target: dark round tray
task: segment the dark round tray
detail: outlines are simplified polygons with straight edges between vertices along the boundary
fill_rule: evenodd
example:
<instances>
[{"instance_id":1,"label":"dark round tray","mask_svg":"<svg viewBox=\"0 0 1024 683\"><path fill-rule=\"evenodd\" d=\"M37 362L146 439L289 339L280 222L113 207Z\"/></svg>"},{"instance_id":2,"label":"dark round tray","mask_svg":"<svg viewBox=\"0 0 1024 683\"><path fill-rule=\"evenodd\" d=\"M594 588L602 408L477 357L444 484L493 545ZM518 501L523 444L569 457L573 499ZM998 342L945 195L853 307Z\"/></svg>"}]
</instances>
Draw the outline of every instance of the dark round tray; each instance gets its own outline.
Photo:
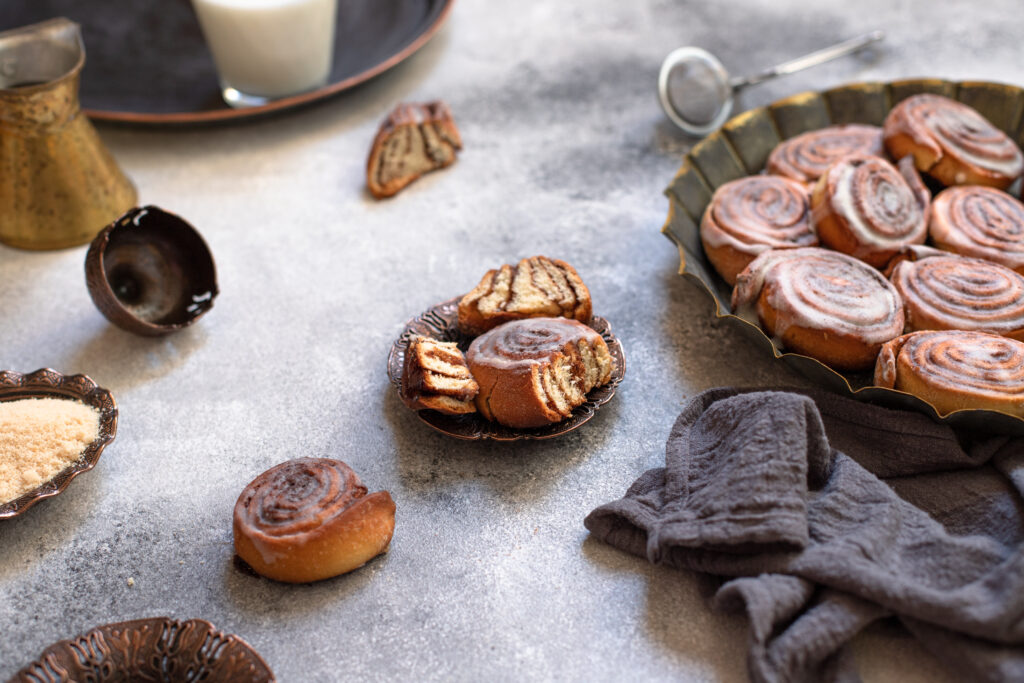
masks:
<instances>
[{"instance_id":1,"label":"dark round tray","mask_svg":"<svg viewBox=\"0 0 1024 683\"><path fill-rule=\"evenodd\" d=\"M81 0L3 0L0 21L0 32L63 15L81 24L87 61L82 74L80 98L83 109L93 119L130 123L171 124L211 122L250 118L315 102L354 87L398 64L422 47L445 21L454 0L339 0L334 62L327 86L309 92L277 100L263 106L232 110L222 101L215 67L189 0L103 0L85 3Z\"/></svg>"},{"instance_id":2,"label":"dark round tray","mask_svg":"<svg viewBox=\"0 0 1024 683\"><path fill-rule=\"evenodd\" d=\"M533 429L516 429L486 420L478 414L448 415L432 410L417 410L417 416L425 423L439 432L459 439L507 441L553 438L574 430L592 418L599 407L610 401L625 374L626 362L622 345L612 333L610 324L603 318L594 316L589 326L603 337L615 362L610 381L587 394L587 401L576 408L569 417L559 422ZM388 376L401 396L402 378L406 350L411 336L420 335L446 342L456 342L464 352L472 340L458 331L458 297L434 306L406 323L404 330L392 346L388 359Z\"/></svg>"}]
</instances>

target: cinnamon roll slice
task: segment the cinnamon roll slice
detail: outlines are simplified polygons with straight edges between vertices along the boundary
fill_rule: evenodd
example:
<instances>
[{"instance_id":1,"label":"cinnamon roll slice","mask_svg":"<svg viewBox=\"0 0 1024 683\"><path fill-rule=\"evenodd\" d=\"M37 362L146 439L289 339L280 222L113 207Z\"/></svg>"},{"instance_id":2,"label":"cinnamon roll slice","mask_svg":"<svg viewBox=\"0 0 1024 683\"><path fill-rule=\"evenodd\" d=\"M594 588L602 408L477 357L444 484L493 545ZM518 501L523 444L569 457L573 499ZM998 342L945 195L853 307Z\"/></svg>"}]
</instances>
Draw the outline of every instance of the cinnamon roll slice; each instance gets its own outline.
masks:
<instances>
[{"instance_id":1,"label":"cinnamon roll slice","mask_svg":"<svg viewBox=\"0 0 1024 683\"><path fill-rule=\"evenodd\" d=\"M415 410L430 409L452 415L474 413L476 409L473 401L479 388L469 371L463 354L455 342L444 342L418 335L411 338L405 353L401 387L401 398L406 405Z\"/></svg>"},{"instance_id":2,"label":"cinnamon roll slice","mask_svg":"<svg viewBox=\"0 0 1024 683\"><path fill-rule=\"evenodd\" d=\"M901 336L884 345L876 364L874 379L876 385L907 392L917 396L934 406L941 416L962 409L981 409L998 411L1024 418L1024 343L1001 336L971 331L951 330L947 331L920 331Z\"/></svg>"},{"instance_id":3,"label":"cinnamon roll slice","mask_svg":"<svg viewBox=\"0 0 1024 683\"><path fill-rule=\"evenodd\" d=\"M1004 192L981 186L949 187L939 193L933 200L928 229L932 240L939 248L964 255L990 260L1024 274L1024 204Z\"/></svg>"},{"instance_id":4,"label":"cinnamon roll slice","mask_svg":"<svg viewBox=\"0 0 1024 683\"><path fill-rule=\"evenodd\" d=\"M282 463L264 472L246 486L236 502L233 518L234 545L237 555L261 575L283 582L296 583L312 582L352 571L387 549L394 530L395 505L388 492L382 491L369 494L352 469L342 461L319 458L301 458Z\"/></svg>"},{"instance_id":5,"label":"cinnamon roll slice","mask_svg":"<svg viewBox=\"0 0 1024 683\"><path fill-rule=\"evenodd\" d=\"M587 392L610 381L614 363L605 341L596 331L578 321L561 318L532 318L504 323L472 341L466 356L470 370L481 387L476 399L477 410L485 418L510 427L521 428L538 427L557 422L571 415L574 409L585 402Z\"/></svg>"},{"instance_id":6,"label":"cinnamon roll slice","mask_svg":"<svg viewBox=\"0 0 1024 683\"><path fill-rule=\"evenodd\" d=\"M862 370L872 368L882 344L904 332L904 316L902 303L896 290L877 270L858 260L844 254L819 248L769 250L755 259L739 277L732 298L732 309L743 317L755 312L762 329L786 349L815 358L834 368L842 370Z\"/></svg>"},{"instance_id":7,"label":"cinnamon roll slice","mask_svg":"<svg viewBox=\"0 0 1024 683\"><path fill-rule=\"evenodd\" d=\"M928 193L908 160L898 169L883 158L861 156L847 158L832 165L814 187L811 200L813 222L822 244L860 259L880 269L907 245L924 243L927 233L926 213L928 204Z\"/></svg>"},{"instance_id":8,"label":"cinnamon roll slice","mask_svg":"<svg viewBox=\"0 0 1024 683\"><path fill-rule=\"evenodd\" d=\"M834 163L850 156L883 156L882 127L858 124L848 124L828 127L807 132L784 141L775 147L768 158L766 166L769 173L782 176L804 183L813 183Z\"/></svg>"},{"instance_id":9,"label":"cinnamon roll slice","mask_svg":"<svg viewBox=\"0 0 1024 683\"><path fill-rule=\"evenodd\" d=\"M899 262L894 268L890 278L904 302L907 331L960 329L992 333L1024 341L1024 277L1013 270L992 262L940 252L938 255Z\"/></svg>"},{"instance_id":10,"label":"cinnamon roll slice","mask_svg":"<svg viewBox=\"0 0 1024 683\"><path fill-rule=\"evenodd\" d=\"M785 178L770 176L750 176L725 183L717 189L701 221L700 234L705 253L717 271L730 285L734 285L738 274L761 252L774 248L816 246L819 241L811 229L808 192L802 184Z\"/></svg>"},{"instance_id":11,"label":"cinnamon roll slice","mask_svg":"<svg viewBox=\"0 0 1024 683\"><path fill-rule=\"evenodd\" d=\"M994 126L973 108L949 98L931 94L919 94L902 101L890 111L884 123L883 132L885 147L893 158L900 159L909 154L913 155L917 169L927 173L946 186L976 184L1005 189L1024 172L1024 155L1011 138Z\"/></svg>"}]
</instances>

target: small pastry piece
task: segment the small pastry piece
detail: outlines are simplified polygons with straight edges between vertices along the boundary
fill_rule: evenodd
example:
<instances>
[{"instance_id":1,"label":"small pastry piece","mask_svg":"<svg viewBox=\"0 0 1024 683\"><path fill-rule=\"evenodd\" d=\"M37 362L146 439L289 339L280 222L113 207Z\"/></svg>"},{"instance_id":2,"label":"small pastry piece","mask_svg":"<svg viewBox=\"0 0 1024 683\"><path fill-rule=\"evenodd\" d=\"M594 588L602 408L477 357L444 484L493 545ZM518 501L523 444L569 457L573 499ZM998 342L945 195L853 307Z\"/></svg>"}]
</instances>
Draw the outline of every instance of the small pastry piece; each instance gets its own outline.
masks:
<instances>
[{"instance_id":1,"label":"small pastry piece","mask_svg":"<svg viewBox=\"0 0 1024 683\"><path fill-rule=\"evenodd\" d=\"M464 414L476 412L474 400L479 388L469 371L463 354L454 342L441 342L424 336L416 336L410 339L405 355L403 371L401 396L406 405L415 410L430 409L447 414Z\"/></svg>"},{"instance_id":2,"label":"small pastry piece","mask_svg":"<svg viewBox=\"0 0 1024 683\"><path fill-rule=\"evenodd\" d=\"M990 188L978 186L949 187L939 193L933 200L928 229L932 240L940 249L996 262L1024 274L1024 204L1005 193Z\"/></svg>"},{"instance_id":3,"label":"small pastry piece","mask_svg":"<svg viewBox=\"0 0 1024 683\"><path fill-rule=\"evenodd\" d=\"M926 212L928 204L927 191L908 158L903 161L899 170L881 157L847 157L832 165L816 184L811 197L812 217L819 239L823 245L858 258L873 266L881 268L907 245L924 243L927 232Z\"/></svg>"},{"instance_id":4,"label":"small pastry piece","mask_svg":"<svg viewBox=\"0 0 1024 683\"><path fill-rule=\"evenodd\" d=\"M915 260L904 260L896 265L890 278L904 302L907 331L964 329L997 334L1024 341L1024 276L993 262L938 252L939 255L929 256Z\"/></svg>"},{"instance_id":5,"label":"small pastry piece","mask_svg":"<svg viewBox=\"0 0 1024 683\"><path fill-rule=\"evenodd\" d=\"M816 246L819 241L811 229L808 192L802 184L784 178L771 176L750 176L725 183L717 189L701 221L700 234L705 253L712 264L727 283L734 285L738 274L760 253L772 248Z\"/></svg>"},{"instance_id":6,"label":"small pastry piece","mask_svg":"<svg viewBox=\"0 0 1024 683\"><path fill-rule=\"evenodd\" d=\"M235 505L233 519L234 544L237 555L258 573L274 580L291 583L312 582L352 571L386 550L392 537L395 520L395 505L389 493L384 491L369 494L351 468L341 461L321 458L300 458L282 463L262 473L245 487Z\"/></svg>"},{"instance_id":7,"label":"small pastry piece","mask_svg":"<svg viewBox=\"0 0 1024 683\"><path fill-rule=\"evenodd\" d=\"M398 105L383 122L372 145L367 165L367 185L373 196L379 199L392 196L425 173L450 165L456 160L456 151L462 148L461 139L447 104L440 101L421 104L402 103Z\"/></svg>"},{"instance_id":8,"label":"small pastry piece","mask_svg":"<svg viewBox=\"0 0 1024 683\"><path fill-rule=\"evenodd\" d=\"M874 379L876 385L910 393L928 402L942 415L963 409L979 409L999 411L1024 418L1024 343L1001 336L970 331L950 330L916 332L901 336L884 345L876 364Z\"/></svg>"},{"instance_id":9,"label":"small pastry piece","mask_svg":"<svg viewBox=\"0 0 1024 683\"><path fill-rule=\"evenodd\" d=\"M775 147L769 156L766 166L769 173L785 177L804 183L813 183L834 163L850 156L882 156L884 152L881 127L859 124L848 124L828 127L807 132L784 141Z\"/></svg>"},{"instance_id":10,"label":"small pastry piece","mask_svg":"<svg viewBox=\"0 0 1024 683\"><path fill-rule=\"evenodd\" d=\"M945 186L975 184L1005 189L1024 172L1024 155L1016 144L1004 133L994 126L973 108L951 99L934 94L920 94L905 99L892 109L884 122L883 131L885 147L893 158L899 159L912 154L919 171L926 172Z\"/></svg>"},{"instance_id":11,"label":"small pastry piece","mask_svg":"<svg viewBox=\"0 0 1024 683\"><path fill-rule=\"evenodd\" d=\"M901 334L904 328L903 306L898 293L880 272L860 261L844 254L819 248L769 250L755 259L739 277L732 298L732 310L742 316L748 316L752 307L764 331L788 350L809 356L839 370L861 370L871 368L883 343Z\"/></svg>"},{"instance_id":12,"label":"small pastry piece","mask_svg":"<svg viewBox=\"0 0 1024 683\"><path fill-rule=\"evenodd\" d=\"M463 333L471 336L479 334L508 321L532 317L564 317L587 323L592 319L592 305L589 291L573 267L564 261L547 259L544 255L521 260L516 266L504 265L499 269L488 271L478 285L461 299L458 308L458 327Z\"/></svg>"},{"instance_id":13,"label":"small pastry piece","mask_svg":"<svg viewBox=\"0 0 1024 683\"><path fill-rule=\"evenodd\" d=\"M569 417L574 408L584 403L588 392L609 381L615 363L604 340L596 331L578 321L561 318L532 318L505 323L473 340L467 353L467 363L481 387L476 399L477 409L485 418L510 427L521 428L540 427Z\"/></svg>"}]
</instances>

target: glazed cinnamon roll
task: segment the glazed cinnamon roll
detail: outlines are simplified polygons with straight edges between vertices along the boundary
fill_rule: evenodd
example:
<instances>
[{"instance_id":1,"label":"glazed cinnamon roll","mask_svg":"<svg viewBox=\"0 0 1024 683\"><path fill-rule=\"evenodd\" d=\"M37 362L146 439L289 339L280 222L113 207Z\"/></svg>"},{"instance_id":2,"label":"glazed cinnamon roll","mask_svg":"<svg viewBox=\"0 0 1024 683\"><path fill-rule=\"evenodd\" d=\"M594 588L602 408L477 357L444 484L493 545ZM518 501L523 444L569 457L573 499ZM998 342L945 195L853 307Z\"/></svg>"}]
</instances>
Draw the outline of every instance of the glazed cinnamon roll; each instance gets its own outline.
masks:
<instances>
[{"instance_id":1,"label":"glazed cinnamon roll","mask_svg":"<svg viewBox=\"0 0 1024 683\"><path fill-rule=\"evenodd\" d=\"M476 400L477 409L485 418L514 428L532 428L558 422L572 414L573 409L585 402L587 392L609 381L614 365L606 343L596 331L578 321L561 318L531 318L503 324L478 337L472 342L466 355L470 370L480 387Z\"/></svg>"},{"instance_id":2,"label":"glazed cinnamon roll","mask_svg":"<svg viewBox=\"0 0 1024 683\"><path fill-rule=\"evenodd\" d=\"M920 331L901 336L884 345L877 362L874 378L876 385L907 392L917 396L934 406L941 416L962 409L981 409L998 411L1024 418L1024 343L1001 336L971 331Z\"/></svg>"},{"instance_id":3,"label":"glazed cinnamon roll","mask_svg":"<svg viewBox=\"0 0 1024 683\"><path fill-rule=\"evenodd\" d=\"M940 192L933 201L929 224L929 233L934 244L944 250L997 262L1024 275L1024 204L1005 193L989 188L978 186L948 188Z\"/></svg>"},{"instance_id":4,"label":"glazed cinnamon roll","mask_svg":"<svg viewBox=\"0 0 1024 683\"><path fill-rule=\"evenodd\" d=\"M832 165L815 186L811 198L812 215L815 228L823 245L853 256L879 268L885 265L905 246L924 243L927 233L926 211L928 203L927 192L908 160L898 169L881 157L847 157Z\"/></svg>"},{"instance_id":5,"label":"glazed cinnamon roll","mask_svg":"<svg viewBox=\"0 0 1024 683\"><path fill-rule=\"evenodd\" d=\"M881 273L862 262L844 254L819 248L767 251L753 261L738 279L732 298L732 310L743 317L755 312L762 329L786 349L815 358L834 368L842 370L862 370L871 368L882 345L903 332L904 314L899 295Z\"/></svg>"},{"instance_id":6,"label":"glazed cinnamon roll","mask_svg":"<svg viewBox=\"0 0 1024 683\"><path fill-rule=\"evenodd\" d=\"M905 260L895 266L890 278L905 304L906 331L963 329L992 333L1024 341L1024 277L1012 270L992 262L949 254L942 254L915 260Z\"/></svg>"},{"instance_id":7,"label":"glazed cinnamon roll","mask_svg":"<svg viewBox=\"0 0 1024 683\"><path fill-rule=\"evenodd\" d=\"M751 176L725 183L717 189L701 221L700 234L705 253L716 270L730 285L734 285L738 275L759 253L773 248L815 246L819 242L811 229L807 189L802 184L783 178L770 176Z\"/></svg>"},{"instance_id":8,"label":"glazed cinnamon roll","mask_svg":"<svg viewBox=\"0 0 1024 683\"><path fill-rule=\"evenodd\" d=\"M234 544L237 555L261 575L283 582L300 583L320 580L348 572L361 566L387 549L394 530L395 505L388 492L382 491L369 494L351 468L341 461L321 458L301 458L282 463L264 472L246 486L235 504L233 519Z\"/></svg>"},{"instance_id":9,"label":"glazed cinnamon roll","mask_svg":"<svg viewBox=\"0 0 1024 683\"><path fill-rule=\"evenodd\" d=\"M784 141L775 147L768 158L766 166L769 173L782 176L804 183L813 183L834 163L850 156L882 156L884 152L881 127L858 124L848 124L828 127L807 132Z\"/></svg>"},{"instance_id":10,"label":"glazed cinnamon roll","mask_svg":"<svg viewBox=\"0 0 1024 683\"><path fill-rule=\"evenodd\" d=\"M913 155L917 168L947 186L973 184L984 185L1005 189L1024 172L1024 155L1011 138L994 126L973 108L951 99L931 94L919 94L906 99L891 110L884 123L883 132L885 147L893 158L900 159L907 155Z\"/></svg>"}]
</instances>

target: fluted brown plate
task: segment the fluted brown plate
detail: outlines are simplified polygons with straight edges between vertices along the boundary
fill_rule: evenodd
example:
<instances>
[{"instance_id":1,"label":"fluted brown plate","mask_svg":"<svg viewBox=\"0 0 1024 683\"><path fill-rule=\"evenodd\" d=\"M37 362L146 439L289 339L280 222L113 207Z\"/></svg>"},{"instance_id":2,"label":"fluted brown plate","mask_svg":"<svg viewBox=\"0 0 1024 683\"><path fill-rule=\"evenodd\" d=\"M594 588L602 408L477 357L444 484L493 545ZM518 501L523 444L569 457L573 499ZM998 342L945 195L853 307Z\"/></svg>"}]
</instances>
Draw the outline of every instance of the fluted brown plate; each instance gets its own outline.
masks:
<instances>
[{"instance_id":1,"label":"fluted brown plate","mask_svg":"<svg viewBox=\"0 0 1024 683\"><path fill-rule=\"evenodd\" d=\"M626 361L621 343L612 333L610 324L603 318L595 315L588 325L602 336L616 365L608 383L589 392L585 403L577 407L569 417L562 421L538 428L524 429L511 428L488 420L475 413L466 415L448 415L432 410L417 410L418 417L429 426L442 433L459 439L509 441L553 438L574 430L591 419L599 408L611 399L625 375ZM401 396L401 382L406 351L410 339L418 334L446 342L456 342L465 353L472 338L461 334L458 329L458 303L461 296L434 306L406 323L404 330L392 346L388 359L388 376Z\"/></svg>"},{"instance_id":2,"label":"fluted brown plate","mask_svg":"<svg viewBox=\"0 0 1024 683\"><path fill-rule=\"evenodd\" d=\"M978 81L955 82L936 79L912 79L896 81L856 83L820 92L806 92L740 114L691 149L664 193L669 201L668 217L661 231L678 246L681 275L697 283L714 301L715 315L740 334L748 336L754 343L822 386L839 393L886 406L923 412L952 426L1001 433L1024 434L1024 420L1004 413L980 410L960 410L943 417L929 403L904 392L872 386L871 373L839 373L813 358L783 351L755 325L733 314L730 304L732 289L714 270L703 251L697 227L715 189L732 180L762 171L772 150L783 140L832 125L857 123L881 126L889 110L905 98L921 93L941 94L971 106L1020 145L1024 140L1024 89L1011 85Z\"/></svg>"},{"instance_id":3,"label":"fluted brown plate","mask_svg":"<svg viewBox=\"0 0 1024 683\"><path fill-rule=\"evenodd\" d=\"M8 683L70 683L74 681L89 681L93 683L110 683L126 681L194 681L248 683L272 683L276 680L269 666L251 646L238 636L219 631L208 621L197 619L178 621L164 616L102 625L74 638L57 642L45 649L40 657L20 670Z\"/></svg>"},{"instance_id":4,"label":"fluted brown plate","mask_svg":"<svg viewBox=\"0 0 1024 683\"><path fill-rule=\"evenodd\" d=\"M0 402L24 399L53 398L77 400L100 411L99 432L95 440L87 446L81 457L48 481L18 498L0 505L0 520L17 517L42 499L55 496L64 491L75 477L95 466L103 450L114 438L116 434L118 411L112 395L85 375L64 375L52 369L44 368L28 374L11 371L0 371Z\"/></svg>"}]
</instances>

